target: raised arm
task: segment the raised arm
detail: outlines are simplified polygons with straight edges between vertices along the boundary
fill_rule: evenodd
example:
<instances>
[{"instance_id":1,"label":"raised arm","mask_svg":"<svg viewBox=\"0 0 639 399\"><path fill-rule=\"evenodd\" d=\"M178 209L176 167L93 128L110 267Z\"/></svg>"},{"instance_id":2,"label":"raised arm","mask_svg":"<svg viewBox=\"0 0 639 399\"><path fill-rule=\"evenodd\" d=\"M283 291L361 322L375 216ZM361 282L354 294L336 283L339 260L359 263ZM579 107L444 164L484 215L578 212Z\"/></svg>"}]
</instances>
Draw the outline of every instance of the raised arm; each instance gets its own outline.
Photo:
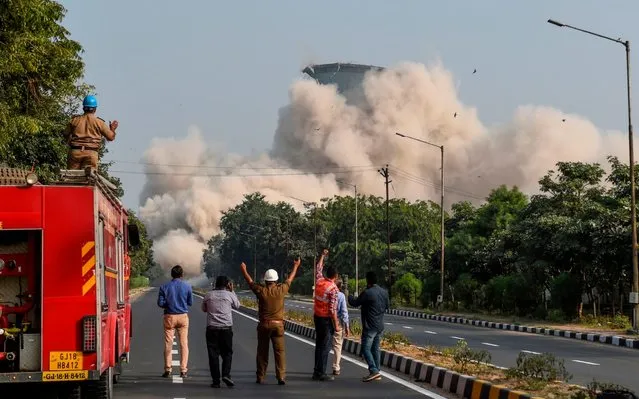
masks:
<instances>
[{"instance_id":1,"label":"raised arm","mask_svg":"<svg viewBox=\"0 0 639 399\"><path fill-rule=\"evenodd\" d=\"M294 279L296 275L298 269L301 263L301 261L299 257L294 261L292 270L288 277L286 281L288 285L290 285Z\"/></svg>"},{"instance_id":2,"label":"raised arm","mask_svg":"<svg viewBox=\"0 0 639 399\"><path fill-rule=\"evenodd\" d=\"M328 249L324 249L315 267L315 272L316 280L323 278L323 272L324 260L325 256L327 256L329 252Z\"/></svg>"},{"instance_id":3,"label":"raised arm","mask_svg":"<svg viewBox=\"0 0 639 399\"><path fill-rule=\"evenodd\" d=\"M247 267L245 263L243 262L242 262L240 268L241 266L241 271L243 275L244 278L249 286L250 288L253 284L253 281L251 277L247 271Z\"/></svg>"}]
</instances>

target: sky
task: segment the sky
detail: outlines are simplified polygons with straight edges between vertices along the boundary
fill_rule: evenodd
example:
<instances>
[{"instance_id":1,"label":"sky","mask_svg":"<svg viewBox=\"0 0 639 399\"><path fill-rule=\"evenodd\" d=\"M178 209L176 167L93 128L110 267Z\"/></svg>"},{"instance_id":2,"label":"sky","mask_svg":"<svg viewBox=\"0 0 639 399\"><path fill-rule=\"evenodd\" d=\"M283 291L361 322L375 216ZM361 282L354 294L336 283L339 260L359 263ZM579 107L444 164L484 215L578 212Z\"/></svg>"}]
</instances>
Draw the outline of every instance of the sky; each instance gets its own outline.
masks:
<instances>
[{"instance_id":1,"label":"sky","mask_svg":"<svg viewBox=\"0 0 639 399\"><path fill-rule=\"evenodd\" d=\"M112 173L122 179L125 189L124 204L136 211L144 199L139 198L145 178L140 160L153 138L186 137L191 126L197 126L209 144L233 153L248 155L271 149L280 108L289 102L289 86L302 77L301 70L308 63L350 62L390 67L406 60L428 64L440 60L459 82L459 97L464 104L475 106L482 122L490 126L507 122L519 105L546 105L584 116L601 129L627 131L624 46L546 23L548 18L632 42L638 35L639 2L630 0L537 0L529 3L504 0L468 1L382 0L338 1L247 1L187 0L180 2L161 0L109 1L61 0L67 12L63 24L84 48L85 80L95 86L100 103L99 117L120 122L116 141L108 144L107 160L113 160ZM631 54L631 63L638 66L636 53Z\"/></svg>"}]
</instances>

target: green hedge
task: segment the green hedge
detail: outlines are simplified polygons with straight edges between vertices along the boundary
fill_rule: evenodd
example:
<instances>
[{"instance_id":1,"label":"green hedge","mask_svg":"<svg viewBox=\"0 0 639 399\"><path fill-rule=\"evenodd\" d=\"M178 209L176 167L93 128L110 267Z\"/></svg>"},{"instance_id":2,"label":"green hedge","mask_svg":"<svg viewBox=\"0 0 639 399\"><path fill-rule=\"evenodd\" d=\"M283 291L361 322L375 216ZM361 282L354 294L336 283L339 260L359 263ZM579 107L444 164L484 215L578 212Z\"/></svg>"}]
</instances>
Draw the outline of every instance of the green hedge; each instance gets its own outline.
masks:
<instances>
[{"instance_id":1,"label":"green hedge","mask_svg":"<svg viewBox=\"0 0 639 399\"><path fill-rule=\"evenodd\" d=\"M134 277L130 278L130 287L131 289L143 287L148 287L150 283L149 278L144 276L137 276L139 277Z\"/></svg>"}]
</instances>

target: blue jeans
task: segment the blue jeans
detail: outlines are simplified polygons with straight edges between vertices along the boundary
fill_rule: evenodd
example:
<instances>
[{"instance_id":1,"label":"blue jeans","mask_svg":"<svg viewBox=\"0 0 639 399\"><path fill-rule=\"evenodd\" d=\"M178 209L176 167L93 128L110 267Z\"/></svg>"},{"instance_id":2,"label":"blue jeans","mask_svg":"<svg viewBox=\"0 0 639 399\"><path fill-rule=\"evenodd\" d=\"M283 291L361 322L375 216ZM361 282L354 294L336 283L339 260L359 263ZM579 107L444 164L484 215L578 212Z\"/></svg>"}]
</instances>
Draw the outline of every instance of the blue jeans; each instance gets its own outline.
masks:
<instances>
[{"instance_id":1,"label":"blue jeans","mask_svg":"<svg viewBox=\"0 0 639 399\"><path fill-rule=\"evenodd\" d=\"M376 373L380 371L380 342L382 335L383 331L367 330L362 331L362 337L361 341L362 345L362 354L367 363L369 367L368 368L371 373Z\"/></svg>"}]
</instances>

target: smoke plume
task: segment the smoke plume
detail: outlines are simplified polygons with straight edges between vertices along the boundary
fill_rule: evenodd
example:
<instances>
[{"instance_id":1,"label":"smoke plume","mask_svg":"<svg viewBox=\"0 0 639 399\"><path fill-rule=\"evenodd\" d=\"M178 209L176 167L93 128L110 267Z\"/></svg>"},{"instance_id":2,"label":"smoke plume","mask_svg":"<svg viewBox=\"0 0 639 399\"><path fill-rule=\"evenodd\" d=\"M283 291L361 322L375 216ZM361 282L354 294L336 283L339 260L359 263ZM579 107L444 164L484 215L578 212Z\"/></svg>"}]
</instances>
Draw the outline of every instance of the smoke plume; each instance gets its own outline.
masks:
<instances>
[{"instance_id":1,"label":"smoke plume","mask_svg":"<svg viewBox=\"0 0 639 399\"><path fill-rule=\"evenodd\" d=\"M290 88L290 104L280 109L278 125L270 153L248 158L229 154L205 141L198 129L192 128L186 137L179 139L155 139L144 155L146 182L142 191L140 215L153 239L156 261L165 268L180 262L191 277L201 274L201 255L208 239L219 231L221 212L238 204L246 193L260 191L271 201L284 200L301 207L290 196L309 201L336 194L352 195L352 188L339 180L358 185L358 191L364 194L384 195L383 179L376 170L388 163L393 186L391 196L439 201L440 155L439 149L396 136L395 131L426 140L445 147L445 165L446 205L465 199L477 203L498 184L516 185L529 194L538 190L538 180L559 161L605 162L605 157L611 153L625 159L627 144L625 136L618 132L602 132L585 118L543 106L520 106L510 122L499 126L487 127L479 120L476 109L460 103L452 74L438 64L430 66L404 62L392 68L367 74L360 90L341 95L333 85L320 85L310 80L296 80Z\"/></svg>"}]
</instances>

